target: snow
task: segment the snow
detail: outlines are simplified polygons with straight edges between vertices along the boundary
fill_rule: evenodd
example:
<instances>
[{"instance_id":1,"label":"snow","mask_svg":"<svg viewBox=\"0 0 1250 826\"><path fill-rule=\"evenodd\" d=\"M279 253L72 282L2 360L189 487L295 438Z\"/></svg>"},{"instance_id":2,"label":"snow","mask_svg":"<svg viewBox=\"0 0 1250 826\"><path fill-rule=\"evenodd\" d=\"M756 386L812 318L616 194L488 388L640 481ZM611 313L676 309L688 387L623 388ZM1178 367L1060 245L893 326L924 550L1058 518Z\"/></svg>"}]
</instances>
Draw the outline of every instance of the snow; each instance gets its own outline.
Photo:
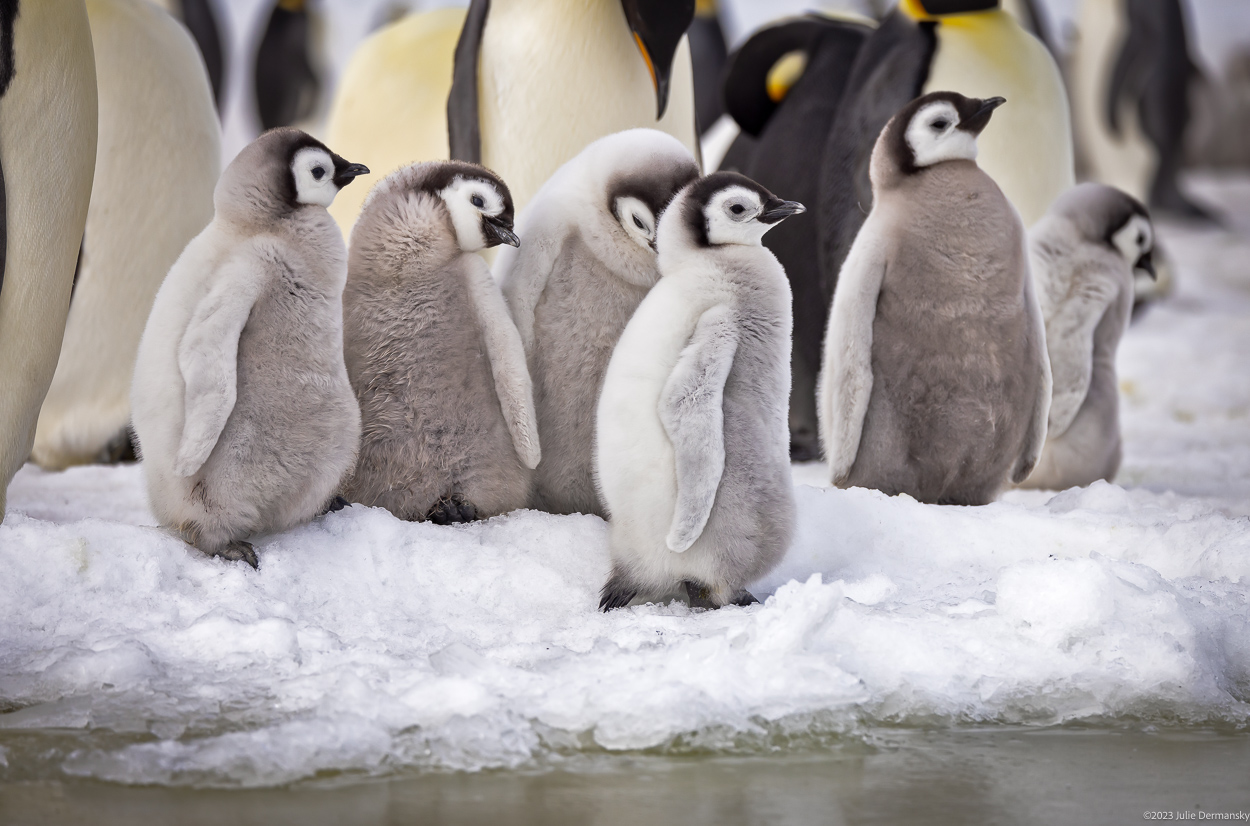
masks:
<instances>
[{"instance_id":1,"label":"snow","mask_svg":"<svg viewBox=\"0 0 1250 826\"><path fill-rule=\"evenodd\" d=\"M462 527L403 523L380 510L354 506L289 532L258 539L261 570L201 557L153 523L137 466L81 468L53 475L27 465L9 488L9 513L0 534L0 779L78 776L128 783L218 786L275 786L315 776L546 766L604 753L717 754L793 750L870 736L882 727L1002 724L1185 725L1250 729L1250 270L1249 181L1204 182L1202 193L1231 210L1229 231L1164 226L1163 237L1178 267L1178 292L1131 327L1121 351L1126 450L1122 481L1058 493L1013 491L986 508L936 507L872 491L824 489L820 466L795 466L800 523L796 545L779 568L752 588L764 605L694 613L681 604L639 606L605 615L594 610L607 571L606 524L594 517L560 517L525 511Z\"/></svg>"}]
</instances>

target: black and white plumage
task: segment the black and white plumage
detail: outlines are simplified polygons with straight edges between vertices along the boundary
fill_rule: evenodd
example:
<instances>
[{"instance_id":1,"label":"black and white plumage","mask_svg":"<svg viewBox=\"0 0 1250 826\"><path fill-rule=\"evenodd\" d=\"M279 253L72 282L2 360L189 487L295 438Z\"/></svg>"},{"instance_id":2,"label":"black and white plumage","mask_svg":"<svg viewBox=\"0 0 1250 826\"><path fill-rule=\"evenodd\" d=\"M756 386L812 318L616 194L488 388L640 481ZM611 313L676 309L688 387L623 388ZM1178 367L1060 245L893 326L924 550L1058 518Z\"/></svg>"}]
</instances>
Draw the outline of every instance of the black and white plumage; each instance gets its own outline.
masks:
<instances>
[{"instance_id":1,"label":"black and white plumage","mask_svg":"<svg viewBox=\"0 0 1250 826\"><path fill-rule=\"evenodd\" d=\"M991 501L1006 483L1024 481L1036 463L1044 440L1052 387L1042 320L1029 273L1025 233L1020 216L992 179L976 165L977 137L1002 99L974 100L952 92L934 92L909 103L884 127L872 154L873 207L844 264L831 311L819 391L822 437L834 485L870 487L892 494L907 493L924 503L981 504Z\"/></svg>"},{"instance_id":2,"label":"black and white plumage","mask_svg":"<svg viewBox=\"0 0 1250 826\"><path fill-rule=\"evenodd\" d=\"M1148 211L1136 198L1111 187L1087 182L1065 193L1029 232L1031 267L1046 327L1046 339L1054 382L1046 443L1040 460L1023 487L1061 489L1114 478L1122 459L1115 354L1131 313L1136 272L1153 278L1154 231Z\"/></svg>"},{"instance_id":3,"label":"black and white plumage","mask_svg":"<svg viewBox=\"0 0 1250 826\"><path fill-rule=\"evenodd\" d=\"M759 242L765 231L804 207L778 199L757 184L736 173L716 173L685 186L661 218L657 239L661 277L630 320L609 364L597 413L596 474L601 494L610 514L609 539L613 570L602 592L601 609L621 608L636 597L661 597L684 584L694 606L711 607L754 601L743 587L771 569L787 550L793 534L795 515L786 426L791 330L789 289L781 265Z\"/></svg>"},{"instance_id":4,"label":"black and white plumage","mask_svg":"<svg viewBox=\"0 0 1250 826\"><path fill-rule=\"evenodd\" d=\"M215 218L187 247L159 290L139 347L131 403L152 509L160 521L205 553L258 564L247 538L252 534L284 529L309 519L325 508L354 464L360 435L360 415L343 360L342 293L347 274L346 253L339 231L325 209L340 189L367 169L348 162L302 131L280 128L266 133L242 151L224 172L215 192Z\"/></svg>"},{"instance_id":5,"label":"black and white plumage","mask_svg":"<svg viewBox=\"0 0 1250 826\"><path fill-rule=\"evenodd\" d=\"M609 359L624 327L659 275L654 246L658 217L678 190L699 175L692 155L678 139L655 130L635 128L597 140L567 163L543 187L517 221L524 244L517 249L504 248L494 268L524 345L531 375L543 458L535 471L532 506L554 513L605 514L593 483L593 434L596 405Z\"/></svg>"},{"instance_id":6,"label":"black and white plumage","mask_svg":"<svg viewBox=\"0 0 1250 826\"><path fill-rule=\"evenodd\" d=\"M515 245L512 201L506 185L488 169L464 162L429 162L401 168L379 183L370 194L353 231L345 305L345 349L349 373L361 407L364 428L360 460L343 493L349 500L386 508L401 518L446 523L489 517L527 505L531 472L541 458L531 385L521 341L480 250L501 243Z\"/></svg>"}]
</instances>

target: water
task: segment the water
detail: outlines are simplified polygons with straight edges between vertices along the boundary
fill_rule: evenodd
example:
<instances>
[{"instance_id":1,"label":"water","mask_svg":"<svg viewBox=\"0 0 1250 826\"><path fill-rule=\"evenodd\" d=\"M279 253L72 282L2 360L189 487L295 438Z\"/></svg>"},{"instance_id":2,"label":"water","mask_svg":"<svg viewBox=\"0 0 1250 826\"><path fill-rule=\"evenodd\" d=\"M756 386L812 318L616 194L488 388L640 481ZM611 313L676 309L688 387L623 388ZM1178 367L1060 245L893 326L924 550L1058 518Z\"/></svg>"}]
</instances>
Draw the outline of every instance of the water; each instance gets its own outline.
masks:
<instances>
[{"instance_id":1,"label":"water","mask_svg":"<svg viewBox=\"0 0 1250 826\"><path fill-rule=\"evenodd\" d=\"M1131 731L1087 728L991 730L877 730L870 738L824 750L759 757L659 757L643 755L587 757L564 767L525 772L425 773L368 782L337 775L278 789L231 791L117 786L93 782L37 782L0 785L0 824L90 823L101 826L141 823L216 824L447 824L667 824L935 824L1122 824L1143 822L1146 810L1180 814L1250 811L1250 735L1198 730Z\"/></svg>"}]
</instances>

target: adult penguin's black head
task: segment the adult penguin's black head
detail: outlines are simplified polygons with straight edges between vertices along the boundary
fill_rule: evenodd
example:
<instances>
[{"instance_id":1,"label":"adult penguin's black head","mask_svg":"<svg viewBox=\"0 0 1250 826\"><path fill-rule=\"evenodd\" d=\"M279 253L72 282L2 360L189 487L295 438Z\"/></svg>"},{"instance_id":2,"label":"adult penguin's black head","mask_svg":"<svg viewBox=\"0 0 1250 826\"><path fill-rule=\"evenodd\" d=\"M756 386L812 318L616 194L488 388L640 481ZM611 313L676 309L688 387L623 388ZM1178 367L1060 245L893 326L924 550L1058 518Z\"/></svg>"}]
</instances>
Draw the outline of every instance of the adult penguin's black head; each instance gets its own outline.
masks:
<instances>
[{"instance_id":1,"label":"adult penguin's black head","mask_svg":"<svg viewBox=\"0 0 1250 826\"><path fill-rule=\"evenodd\" d=\"M696 0L621 0L625 16L636 43L650 71L657 98L657 120L662 117L666 109L669 94L674 57L681 39L693 20L696 8Z\"/></svg>"},{"instance_id":2,"label":"adult penguin's black head","mask_svg":"<svg viewBox=\"0 0 1250 826\"><path fill-rule=\"evenodd\" d=\"M900 8L911 17L922 20L937 16L953 14L959 14L997 9L1000 5L1000 0L901 0Z\"/></svg>"}]
</instances>

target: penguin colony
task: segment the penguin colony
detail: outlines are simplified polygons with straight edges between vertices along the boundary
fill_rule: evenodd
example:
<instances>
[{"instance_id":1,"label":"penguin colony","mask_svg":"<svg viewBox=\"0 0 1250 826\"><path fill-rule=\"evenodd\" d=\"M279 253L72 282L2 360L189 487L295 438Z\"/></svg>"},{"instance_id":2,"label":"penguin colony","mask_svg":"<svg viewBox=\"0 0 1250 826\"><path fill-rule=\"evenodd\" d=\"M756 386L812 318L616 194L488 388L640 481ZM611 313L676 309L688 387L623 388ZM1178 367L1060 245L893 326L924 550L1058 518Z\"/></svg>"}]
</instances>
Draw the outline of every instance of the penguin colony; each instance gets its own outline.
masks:
<instances>
[{"instance_id":1,"label":"penguin colony","mask_svg":"<svg viewBox=\"0 0 1250 826\"><path fill-rule=\"evenodd\" d=\"M1108 186L1070 188L1071 154L1066 102L1048 64L994 0L908 0L879 27L806 17L762 32L729 61L725 104L745 130L726 162L758 170L819 205L823 222L788 220L807 209L753 178L727 170L702 177L688 137L591 118L542 157L520 157L516 145L539 144L558 118L509 146L524 106L544 92L533 76L505 94L492 67L520 42L503 33L523 17L511 1L474 1L459 31L445 122L451 159L409 163L385 174L350 218L350 255L329 209L344 186L371 173L298 129L274 128L246 147L215 183L212 222L187 244L161 285L139 343L130 403L153 509L161 522L203 553L260 566L251 537L297 525L351 502L384 507L401 518L443 524L485 518L523 507L608 518L611 571L600 597L603 611L678 594L703 609L756 601L745 587L777 565L795 534L790 458L805 427L824 444L832 481L948 504L986 504L1006 485L1065 486L1113 476L1120 453L1113 356L1128 317L1134 273L1152 273L1153 227L1141 202ZM696 4L606 0L590 9L607 42L628 31L649 72L658 122L671 95L691 104L682 37ZM1004 98L966 90L993 77L980 36L1020 46L1002 85L1023 114L990 122ZM56 283L20 256L21 211L11 211L1 307L33 277ZM5 137L23 68L7 55L0 120ZM15 20L3 6L4 44L22 43L42 20L34 11ZM814 351L796 323L813 306L830 318ZM1027 170L1010 160L1022 136L1047 154ZM815 175L796 140L825 142ZM71 213L56 236L68 252L81 225ZM520 180L521 198L492 168L496 158ZM5 138L4 171L28 161ZM791 403L796 395L818 412L812 424ZM492 275L482 252L503 245ZM10 183L9 203L31 199ZM1028 235L1023 223L1050 209Z\"/></svg>"}]
</instances>

